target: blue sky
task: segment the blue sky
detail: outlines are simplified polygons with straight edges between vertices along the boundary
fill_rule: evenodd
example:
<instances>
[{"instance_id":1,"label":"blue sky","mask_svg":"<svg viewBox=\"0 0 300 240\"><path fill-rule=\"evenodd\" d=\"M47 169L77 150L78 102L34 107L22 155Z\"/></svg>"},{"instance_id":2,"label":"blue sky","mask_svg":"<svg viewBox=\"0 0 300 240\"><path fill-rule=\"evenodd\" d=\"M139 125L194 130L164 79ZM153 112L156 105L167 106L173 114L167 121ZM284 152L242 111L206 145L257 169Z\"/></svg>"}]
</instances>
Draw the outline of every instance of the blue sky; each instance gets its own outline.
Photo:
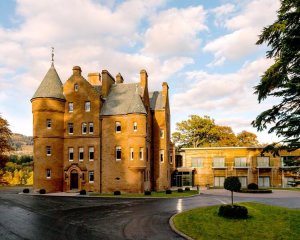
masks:
<instances>
[{"instance_id":1,"label":"blue sky","mask_svg":"<svg viewBox=\"0 0 300 240\"><path fill-rule=\"evenodd\" d=\"M148 73L150 90L160 90L162 82L167 81L170 88L172 130L175 130L176 122L184 120L191 114L208 115L215 119L217 124L231 126L236 133L245 130L256 132L261 142L275 142L276 137L265 133L257 133L250 123L262 111L270 107L275 100L269 99L259 105L253 88L259 81L260 77L273 61L265 58L266 46L256 46L255 43L263 27L273 23L280 3L276 0L217 0L211 1L173 0L151 0L147 1L137 0L122 1L118 0L34 0L20 1L7 0L0 2L0 114L9 121L12 131L32 136L32 119L30 99L50 66L51 61L51 47L55 47L55 66L63 82L70 76L74 65L81 66L84 76L91 72L107 69L114 76L120 71L126 82L138 82L140 69L146 69Z\"/></svg>"}]
</instances>

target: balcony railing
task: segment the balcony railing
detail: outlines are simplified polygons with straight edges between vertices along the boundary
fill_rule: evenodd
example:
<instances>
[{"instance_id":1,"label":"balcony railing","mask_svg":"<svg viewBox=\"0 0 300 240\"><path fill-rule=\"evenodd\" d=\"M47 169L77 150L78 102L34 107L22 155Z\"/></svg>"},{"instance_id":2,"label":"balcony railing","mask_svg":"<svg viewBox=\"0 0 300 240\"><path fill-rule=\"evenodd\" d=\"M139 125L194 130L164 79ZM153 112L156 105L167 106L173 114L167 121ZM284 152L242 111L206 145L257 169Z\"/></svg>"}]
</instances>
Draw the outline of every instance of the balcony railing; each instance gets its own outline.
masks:
<instances>
[{"instance_id":1,"label":"balcony railing","mask_svg":"<svg viewBox=\"0 0 300 240\"><path fill-rule=\"evenodd\" d=\"M243 163L239 164L236 164L232 167L237 168L241 168L239 169L244 168L250 168L250 164L248 163Z\"/></svg>"},{"instance_id":2,"label":"balcony railing","mask_svg":"<svg viewBox=\"0 0 300 240\"><path fill-rule=\"evenodd\" d=\"M219 169L223 169L227 168L227 164L223 163L213 163L212 168Z\"/></svg>"}]
</instances>

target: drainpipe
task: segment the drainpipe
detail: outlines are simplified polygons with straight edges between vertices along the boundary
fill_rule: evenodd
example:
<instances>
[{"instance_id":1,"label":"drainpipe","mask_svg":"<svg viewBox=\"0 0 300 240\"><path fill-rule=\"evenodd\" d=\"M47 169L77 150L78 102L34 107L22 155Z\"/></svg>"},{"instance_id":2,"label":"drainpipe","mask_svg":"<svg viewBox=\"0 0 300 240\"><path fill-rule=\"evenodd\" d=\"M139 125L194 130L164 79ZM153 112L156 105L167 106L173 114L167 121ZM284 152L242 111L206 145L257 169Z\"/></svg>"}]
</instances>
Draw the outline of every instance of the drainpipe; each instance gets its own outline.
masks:
<instances>
[{"instance_id":1,"label":"drainpipe","mask_svg":"<svg viewBox=\"0 0 300 240\"><path fill-rule=\"evenodd\" d=\"M99 129L100 133L100 193L102 193L102 120L104 119L100 118L100 125Z\"/></svg>"}]
</instances>

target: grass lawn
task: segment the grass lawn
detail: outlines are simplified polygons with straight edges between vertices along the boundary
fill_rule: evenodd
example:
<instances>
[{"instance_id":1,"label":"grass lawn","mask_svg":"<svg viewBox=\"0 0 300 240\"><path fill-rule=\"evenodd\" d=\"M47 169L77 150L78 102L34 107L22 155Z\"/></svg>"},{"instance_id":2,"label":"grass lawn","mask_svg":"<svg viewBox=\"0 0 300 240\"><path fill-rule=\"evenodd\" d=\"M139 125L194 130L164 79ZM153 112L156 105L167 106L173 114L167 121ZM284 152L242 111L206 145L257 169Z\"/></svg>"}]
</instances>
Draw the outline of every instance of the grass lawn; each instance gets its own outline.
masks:
<instances>
[{"instance_id":1,"label":"grass lawn","mask_svg":"<svg viewBox=\"0 0 300 240\"><path fill-rule=\"evenodd\" d=\"M144 193L136 194L138 193L121 193L121 195L107 194L92 193L88 193L88 195L92 196L107 197L115 197L119 198L121 197L125 198L136 197L155 198L171 198L182 197L186 197L198 194L198 192L193 190L189 191L185 191L181 193L179 193L176 191L172 191L172 194L167 194L164 192L151 192L151 195L149 195L145 196Z\"/></svg>"},{"instance_id":2,"label":"grass lawn","mask_svg":"<svg viewBox=\"0 0 300 240\"><path fill-rule=\"evenodd\" d=\"M218 216L218 210L219 206L200 208L181 213L174 218L174 224L178 230L195 239L205 239L209 240L216 239L228 239L232 240L236 239L255 240L261 239L265 240L269 239L278 240L296 240L300 239L300 210L296 210L278 207L255 203L241 203L238 205L246 206L248 210L249 218L241 220L227 219Z\"/></svg>"}]
</instances>

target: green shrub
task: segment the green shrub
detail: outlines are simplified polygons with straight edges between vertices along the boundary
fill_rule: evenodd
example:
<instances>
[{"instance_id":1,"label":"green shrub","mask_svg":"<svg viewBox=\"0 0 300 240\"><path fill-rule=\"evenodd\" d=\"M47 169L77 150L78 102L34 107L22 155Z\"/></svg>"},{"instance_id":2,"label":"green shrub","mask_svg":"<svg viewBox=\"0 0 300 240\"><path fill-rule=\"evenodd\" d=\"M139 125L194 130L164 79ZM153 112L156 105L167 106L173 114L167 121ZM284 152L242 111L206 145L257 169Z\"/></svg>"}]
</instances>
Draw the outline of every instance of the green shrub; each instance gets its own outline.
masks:
<instances>
[{"instance_id":1,"label":"green shrub","mask_svg":"<svg viewBox=\"0 0 300 240\"><path fill-rule=\"evenodd\" d=\"M272 190L270 189L242 189L241 192L244 193L272 193Z\"/></svg>"},{"instance_id":2,"label":"green shrub","mask_svg":"<svg viewBox=\"0 0 300 240\"><path fill-rule=\"evenodd\" d=\"M166 192L166 194L172 194L172 191L169 189L167 189Z\"/></svg>"},{"instance_id":3,"label":"green shrub","mask_svg":"<svg viewBox=\"0 0 300 240\"><path fill-rule=\"evenodd\" d=\"M46 190L44 189L40 189L39 192L41 194L45 194L46 192Z\"/></svg>"},{"instance_id":4,"label":"green shrub","mask_svg":"<svg viewBox=\"0 0 300 240\"><path fill-rule=\"evenodd\" d=\"M121 195L121 192L119 191L114 191L114 195Z\"/></svg>"},{"instance_id":5,"label":"green shrub","mask_svg":"<svg viewBox=\"0 0 300 240\"><path fill-rule=\"evenodd\" d=\"M184 192L183 191L182 187L181 189L180 187L177 191L180 193Z\"/></svg>"},{"instance_id":6,"label":"green shrub","mask_svg":"<svg viewBox=\"0 0 300 240\"><path fill-rule=\"evenodd\" d=\"M258 189L258 185L255 183L250 183L249 185L248 183L247 189L253 190L257 190Z\"/></svg>"},{"instance_id":7,"label":"green shrub","mask_svg":"<svg viewBox=\"0 0 300 240\"><path fill-rule=\"evenodd\" d=\"M80 195L86 195L86 190L80 190Z\"/></svg>"},{"instance_id":8,"label":"green shrub","mask_svg":"<svg viewBox=\"0 0 300 240\"><path fill-rule=\"evenodd\" d=\"M244 219L248 218L248 211L246 207L237 205L221 205L219 209L218 215L227 218L240 219Z\"/></svg>"},{"instance_id":9,"label":"green shrub","mask_svg":"<svg viewBox=\"0 0 300 240\"><path fill-rule=\"evenodd\" d=\"M151 191L146 191L145 190L144 195L151 195Z\"/></svg>"},{"instance_id":10,"label":"green shrub","mask_svg":"<svg viewBox=\"0 0 300 240\"><path fill-rule=\"evenodd\" d=\"M227 177L224 182L224 188L227 190L231 191L231 195L232 205L233 207L233 192L239 192L241 188L241 184L238 177L234 176L229 176L231 177Z\"/></svg>"},{"instance_id":11,"label":"green shrub","mask_svg":"<svg viewBox=\"0 0 300 240\"><path fill-rule=\"evenodd\" d=\"M23 189L23 193L29 193L30 192L28 188L24 188L26 189Z\"/></svg>"},{"instance_id":12,"label":"green shrub","mask_svg":"<svg viewBox=\"0 0 300 240\"><path fill-rule=\"evenodd\" d=\"M189 187L185 187L185 191L190 191L190 188Z\"/></svg>"}]
</instances>

